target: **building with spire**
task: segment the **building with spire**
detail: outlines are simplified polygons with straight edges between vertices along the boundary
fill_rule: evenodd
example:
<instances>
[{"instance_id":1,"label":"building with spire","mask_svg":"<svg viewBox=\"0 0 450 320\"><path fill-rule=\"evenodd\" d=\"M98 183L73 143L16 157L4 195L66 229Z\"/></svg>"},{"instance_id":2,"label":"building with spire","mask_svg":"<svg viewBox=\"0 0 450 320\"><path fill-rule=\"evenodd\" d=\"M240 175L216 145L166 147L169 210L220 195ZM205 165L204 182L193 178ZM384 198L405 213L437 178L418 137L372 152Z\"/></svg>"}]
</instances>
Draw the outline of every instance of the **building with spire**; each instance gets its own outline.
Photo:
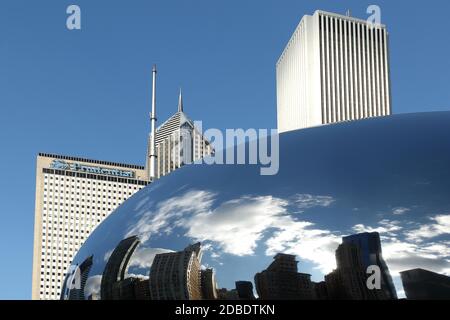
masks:
<instances>
[{"instance_id":1,"label":"building with spire","mask_svg":"<svg viewBox=\"0 0 450 320\"><path fill-rule=\"evenodd\" d=\"M209 141L204 138L200 129L195 127L194 123L187 115L184 111L183 98L181 88L179 94L177 112L164 122L156 129L154 142L155 144L155 180L185 165L193 162L207 156L211 155L214 151ZM147 167L150 172L151 169L151 158L152 134L150 134L147 155Z\"/></svg>"},{"instance_id":2,"label":"building with spire","mask_svg":"<svg viewBox=\"0 0 450 320\"><path fill-rule=\"evenodd\" d=\"M87 238L101 222L121 204L152 181L182 166L212 152L211 146L194 127L193 121L188 118L183 110L183 97L180 89L177 112L158 128L156 128L156 77L157 73L156 66L152 68L152 105L150 117L152 130L146 152L147 156L146 166L47 153L38 153L36 164L36 181L32 284L32 299L49 300L59 299L65 288L64 280L71 269L72 259ZM133 295L131 289L135 287L137 297L147 296L146 287L142 279L115 281L115 273L109 273L103 283L103 293L109 299L115 298L119 292L120 297ZM83 278L88 276L90 268L88 260L83 266L72 266L75 270L80 269ZM75 295L81 297L85 293L78 291ZM104 201L98 201L101 194ZM155 136L155 143L150 139ZM97 297L87 297L93 299Z\"/></svg>"}]
</instances>

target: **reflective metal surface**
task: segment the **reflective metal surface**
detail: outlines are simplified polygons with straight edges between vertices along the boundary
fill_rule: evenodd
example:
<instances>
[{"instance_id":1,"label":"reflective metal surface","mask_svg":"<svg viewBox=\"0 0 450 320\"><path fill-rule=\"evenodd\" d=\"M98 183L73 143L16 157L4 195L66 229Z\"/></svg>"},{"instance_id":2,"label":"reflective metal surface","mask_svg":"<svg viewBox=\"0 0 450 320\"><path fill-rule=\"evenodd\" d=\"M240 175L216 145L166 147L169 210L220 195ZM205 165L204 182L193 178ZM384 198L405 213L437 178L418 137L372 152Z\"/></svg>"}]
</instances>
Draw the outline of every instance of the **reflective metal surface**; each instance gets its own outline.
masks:
<instances>
[{"instance_id":1,"label":"reflective metal surface","mask_svg":"<svg viewBox=\"0 0 450 320\"><path fill-rule=\"evenodd\" d=\"M193 273L206 268L212 268L219 288L228 288L217 295L232 295L237 281L251 281L255 289L255 274L266 269L278 252L296 255L299 273L311 274L312 281L319 282L336 267L335 252L343 236L364 232L376 232L380 233L383 256L389 268L399 297L404 296L399 272L407 269L422 268L440 273L450 273L450 112L401 115L326 126L287 133L280 136L280 170L276 176L261 176L258 165L192 165L186 166L146 187L123 204L96 229L80 250L73 262L81 279L78 287L73 285L73 276L69 275L62 298L81 299L111 299L130 296L142 298L148 297L148 278L153 276L155 281L153 297L164 298L164 285L164 281L172 277L185 277L185 283L188 275L172 270L170 275L164 274L169 268L177 268L186 262ZM201 298L201 293L192 290L184 296L191 299ZM206 274L202 281L215 281ZM154 261L158 261L158 266L151 267ZM179 254L164 255L171 251ZM173 297L182 298L173 293Z\"/></svg>"}]
</instances>

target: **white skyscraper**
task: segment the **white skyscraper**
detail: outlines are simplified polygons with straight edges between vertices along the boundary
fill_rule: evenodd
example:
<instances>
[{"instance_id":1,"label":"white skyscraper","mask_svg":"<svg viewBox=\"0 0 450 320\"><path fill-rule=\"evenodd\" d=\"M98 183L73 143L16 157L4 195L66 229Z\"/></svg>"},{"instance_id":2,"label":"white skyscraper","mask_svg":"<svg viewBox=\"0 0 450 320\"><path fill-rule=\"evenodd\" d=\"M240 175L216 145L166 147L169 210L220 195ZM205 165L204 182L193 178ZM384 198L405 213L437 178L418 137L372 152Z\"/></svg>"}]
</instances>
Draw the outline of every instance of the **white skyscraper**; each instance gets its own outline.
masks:
<instances>
[{"instance_id":1,"label":"white skyscraper","mask_svg":"<svg viewBox=\"0 0 450 320\"><path fill-rule=\"evenodd\" d=\"M322 11L316 11L313 16L305 15L296 29L276 64L277 90L277 117L279 133L332 123L387 115L391 115L388 43L388 34L384 25L371 24L364 20Z\"/></svg>"},{"instance_id":2,"label":"white skyscraper","mask_svg":"<svg viewBox=\"0 0 450 320\"><path fill-rule=\"evenodd\" d=\"M98 225L113 211L126 200L148 184L147 170L142 166L51 154L40 153L37 158L34 240L33 270L32 275L32 300L52 300L59 299L63 285L63 281L74 256L87 238Z\"/></svg>"}]
</instances>

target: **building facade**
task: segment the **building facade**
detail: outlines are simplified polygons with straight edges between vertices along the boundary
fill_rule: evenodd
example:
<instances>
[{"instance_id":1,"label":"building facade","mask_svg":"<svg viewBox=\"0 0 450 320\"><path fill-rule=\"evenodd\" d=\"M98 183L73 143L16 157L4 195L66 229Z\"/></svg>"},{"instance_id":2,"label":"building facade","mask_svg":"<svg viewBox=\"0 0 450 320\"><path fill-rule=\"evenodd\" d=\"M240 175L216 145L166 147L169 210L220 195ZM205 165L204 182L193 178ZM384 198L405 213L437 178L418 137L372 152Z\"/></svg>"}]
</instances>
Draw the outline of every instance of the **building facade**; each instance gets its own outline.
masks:
<instances>
[{"instance_id":1,"label":"building facade","mask_svg":"<svg viewBox=\"0 0 450 320\"><path fill-rule=\"evenodd\" d=\"M218 299L217 284L214 271L212 268L208 268L204 270L201 270L201 284L203 299L206 300L214 300Z\"/></svg>"},{"instance_id":2,"label":"building facade","mask_svg":"<svg viewBox=\"0 0 450 320\"><path fill-rule=\"evenodd\" d=\"M201 260L202 256L200 243L186 247L183 251L157 254L154 259L150 271L150 295L152 300L202 300L201 275Z\"/></svg>"},{"instance_id":3,"label":"building facade","mask_svg":"<svg viewBox=\"0 0 450 320\"><path fill-rule=\"evenodd\" d=\"M157 179L181 167L186 164L189 164L213 153L213 147L202 135L201 129L195 127L194 122L184 113L182 94L180 90L178 105L178 111L156 129L155 139L156 161L156 177ZM147 167L149 167L150 152L151 134L148 139L147 158Z\"/></svg>"},{"instance_id":4,"label":"building facade","mask_svg":"<svg viewBox=\"0 0 450 320\"><path fill-rule=\"evenodd\" d=\"M276 64L277 102L277 114L278 132L283 132L333 123L387 115L391 114L389 66L388 34L385 25L371 24L364 20L322 11L316 11L313 16L305 15L300 22Z\"/></svg>"},{"instance_id":5,"label":"building facade","mask_svg":"<svg viewBox=\"0 0 450 320\"><path fill-rule=\"evenodd\" d=\"M240 300L255 300L255 298L253 290L253 286L252 282L248 281L236 281L235 284L237 293Z\"/></svg>"},{"instance_id":6,"label":"building facade","mask_svg":"<svg viewBox=\"0 0 450 320\"><path fill-rule=\"evenodd\" d=\"M34 241L32 284L32 299L54 300L60 298L64 279L73 257L90 234L106 217L128 198L147 185L147 172L143 166L124 164L42 153L37 156Z\"/></svg>"},{"instance_id":7,"label":"building facade","mask_svg":"<svg viewBox=\"0 0 450 320\"><path fill-rule=\"evenodd\" d=\"M279 253L274 258L274 260L267 269L255 275L255 282L256 290L260 299L265 300L309 300L313 298L313 287L310 274L298 273L297 263L295 255L283 254Z\"/></svg>"},{"instance_id":8,"label":"building facade","mask_svg":"<svg viewBox=\"0 0 450 320\"><path fill-rule=\"evenodd\" d=\"M336 253L337 269L325 276L325 280L328 294L330 299L337 300L375 300L382 299L382 292L377 292L377 290L369 290L366 284L367 278L366 270L363 265L362 260L362 253L360 247L351 243L345 243L338 246Z\"/></svg>"},{"instance_id":9,"label":"building facade","mask_svg":"<svg viewBox=\"0 0 450 320\"><path fill-rule=\"evenodd\" d=\"M140 242L137 236L132 236L121 241L109 257L101 279L101 291L100 295L102 300L120 300L134 292L133 279L125 279L126 272L130 258L136 249Z\"/></svg>"},{"instance_id":10,"label":"building facade","mask_svg":"<svg viewBox=\"0 0 450 320\"><path fill-rule=\"evenodd\" d=\"M353 244L360 248L362 264L365 271L370 265L376 265L380 268L381 274L381 289L384 293L384 297L388 299L397 299L397 293L388 267L382 255L382 250L380 236L378 232L373 232L369 233L362 233L348 236L342 238L343 244Z\"/></svg>"},{"instance_id":11,"label":"building facade","mask_svg":"<svg viewBox=\"0 0 450 320\"><path fill-rule=\"evenodd\" d=\"M414 300L450 300L450 277L445 275L418 268L401 272L400 273L403 286L407 299Z\"/></svg>"}]
</instances>

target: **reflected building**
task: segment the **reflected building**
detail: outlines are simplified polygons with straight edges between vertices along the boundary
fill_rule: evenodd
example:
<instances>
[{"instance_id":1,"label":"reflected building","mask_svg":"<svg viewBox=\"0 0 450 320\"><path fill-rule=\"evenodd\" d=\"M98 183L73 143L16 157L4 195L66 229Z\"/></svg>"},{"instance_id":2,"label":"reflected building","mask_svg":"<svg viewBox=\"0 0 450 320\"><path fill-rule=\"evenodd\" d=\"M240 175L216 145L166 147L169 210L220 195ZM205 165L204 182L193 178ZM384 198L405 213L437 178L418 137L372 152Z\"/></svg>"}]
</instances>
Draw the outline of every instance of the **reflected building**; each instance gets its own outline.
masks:
<instances>
[{"instance_id":1,"label":"reflected building","mask_svg":"<svg viewBox=\"0 0 450 320\"><path fill-rule=\"evenodd\" d=\"M329 256L326 252L337 249L336 238L359 226L388 227L374 212L383 211L391 218L397 217L391 232L401 243L408 244L413 240L409 236L419 230L420 225L439 226L446 222L449 215L430 216L430 212L448 212L450 183L450 148L450 112L404 115L320 127L312 130L300 130L280 135L279 152L280 170L276 176L262 176L255 166L223 165L186 166L176 174L176 179L161 179L134 196L92 234L76 256L73 265L80 266L89 255L95 255L85 290L85 298L97 299L100 292L102 274L115 247L133 231L150 240L137 247L130 261L128 273L141 277L150 276L149 271L163 274L163 266L157 267L159 256L151 269L156 254L183 250L194 239L201 239L210 246L201 263L215 269L217 278L228 286L228 290L219 290L218 295L221 299L238 298L238 292L234 290L236 280L249 280L253 283L255 296L269 298L291 292L295 281L281 282L275 273L283 269L289 273L288 279L296 279L296 262L293 256L287 259L287 266L280 268L268 265L276 261L267 257L267 249L286 248L309 261L304 267L298 266L298 271L317 275L331 264L335 264L336 255ZM335 297L339 299L348 297L347 288L357 287L360 299L382 299L384 291L380 290L380 296L371 296L358 287L373 276L364 273L364 251L380 253L382 248L365 250L361 241L351 241L348 237L338 253L338 270L328 276L325 283L313 284L314 297L319 299ZM441 249L446 247L450 236L444 234L434 238L422 238L415 251L406 257L399 256L396 263L405 265L404 270L418 268L412 264L420 260L422 248L434 248L429 253L435 257L436 268L444 269L446 261ZM264 235L253 242L236 242L236 236L245 233L259 219L269 219L271 223L260 227L258 233ZM176 283L178 275L185 275L184 264L180 263L166 269L172 286L187 287L183 279ZM402 204L412 212L396 217L393 207ZM345 278L345 273L338 271L344 268L361 270ZM327 142L339 144L339 148L315 148ZM339 150L347 150L350 156L339 157ZM254 279L248 279L249 272L262 274ZM305 234L310 238L305 247L301 246ZM418 196L422 202L420 208L413 202ZM156 287L166 282L155 277ZM383 139L383 144L363 143ZM190 254L183 254L187 261L192 261ZM300 152L312 149L316 152ZM436 153L442 161L436 161ZM420 143L411 144L411 139ZM149 277L149 288L153 288Z\"/></svg>"},{"instance_id":2,"label":"reflected building","mask_svg":"<svg viewBox=\"0 0 450 320\"><path fill-rule=\"evenodd\" d=\"M149 173L149 146L143 146L143 151L146 155L145 166L46 153L39 153L36 164L36 180L32 288L32 300L51 300L60 298L63 292L64 282L73 257L96 227L127 199L153 181ZM188 164L212 153L213 149L211 145L203 136L200 129L194 128L194 122L184 113L182 96L180 91L178 111L158 128L156 134L156 146L157 160L156 170L158 178L171 172L185 164ZM75 217L84 223L74 223ZM103 201L99 201L100 195L104 196Z\"/></svg>"},{"instance_id":3,"label":"reflected building","mask_svg":"<svg viewBox=\"0 0 450 320\"><path fill-rule=\"evenodd\" d=\"M377 265L381 271L381 285L384 296L388 299L397 299L397 295L395 287L387 265L382 256L382 252L380 236L376 231L371 233L363 233L342 237L343 244L351 243L354 244L360 248L360 250L363 268L366 270L370 265Z\"/></svg>"},{"instance_id":4,"label":"reflected building","mask_svg":"<svg viewBox=\"0 0 450 320\"><path fill-rule=\"evenodd\" d=\"M221 300L239 300L239 297L236 289L229 290L225 288L222 288L218 290L218 299Z\"/></svg>"},{"instance_id":5,"label":"reflected building","mask_svg":"<svg viewBox=\"0 0 450 320\"><path fill-rule=\"evenodd\" d=\"M255 297L253 291L253 286L252 282L248 281L236 281L235 286L236 284L236 289L238 296L240 300L255 300Z\"/></svg>"},{"instance_id":6,"label":"reflected building","mask_svg":"<svg viewBox=\"0 0 450 320\"><path fill-rule=\"evenodd\" d=\"M137 280L134 284L135 299L138 300L149 300L151 299L150 292L150 286L149 279L145 279L137 278Z\"/></svg>"},{"instance_id":7,"label":"reflected building","mask_svg":"<svg viewBox=\"0 0 450 320\"><path fill-rule=\"evenodd\" d=\"M135 289L135 285L138 280L139 279L130 277L116 282L112 285L112 295L110 299L115 300L136 300Z\"/></svg>"},{"instance_id":8,"label":"reflected building","mask_svg":"<svg viewBox=\"0 0 450 320\"><path fill-rule=\"evenodd\" d=\"M113 284L113 295L112 300L150 300L150 295L149 280L135 277L130 277L119 281Z\"/></svg>"},{"instance_id":9,"label":"reflected building","mask_svg":"<svg viewBox=\"0 0 450 320\"><path fill-rule=\"evenodd\" d=\"M78 269L74 269L74 277L69 279L73 281L76 281L75 277L79 274L80 278L79 288L75 288L68 290L67 283L64 283L63 290L62 289L61 299L78 300L85 300L85 296L84 291L86 284L93 262L93 255L92 255L82 262ZM74 285L74 283L71 284Z\"/></svg>"},{"instance_id":10,"label":"reflected building","mask_svg":"<svg viewBox=\"0 0 450 320\"><path fill-rule=\"evenodd\" d=\"M133 283L132 282L133 279L125 279L126 272L129 261L140 241L137 236L132 236L121 241L113 251L107 262L102 276L101 285L101 300L110 300L125 299L131 295Z\"/></svg>"},{"instance_id":11,"label":"reflected building","mask_svg":"<svg viewBox=\"0 0 450 320\"><path fill-rule=\"evenodd\" d=\"M255 280L256 290L260 299L267 300L307 300L313 298L313 292L312 283L310 279L312 275L308 274L298 273L297 267L297 263L295 255L282 254L280 253L274 257L274 260L267 269L255 275Z\"/></svg>"},{"instance_id":12,"label":"reflected building","mask_svg":"<svg viewBox=\"0 0 450 320\"><path fill-rule=\"evenodd\" d=\"M401 272L400 273L406 297L411 300L450 300L450 277L445 275L418 268Z\"/></svg>"},{"instance_id":13,"label":"reflected building","mask_svg":"<svg viewBox=\"0 0 450 320\"><path fill-rule=\"evenodd\" d=\"M337 267L334 271L325 276L326 294L328 299L337 300L377 300L396 299L396 293L390 291L390 287L386 287L386 282L390 277L388 268L381 255L381 245L378 233L362 233L344 237L335 254ZM368 274L366 269L371 265L379 265L381 273L381 289L369 289L367 285ZM323 293L325 289L321 288L319 294Z\"/></svg>"},{"instance_id":14,"label":"reflected building","mask_svg":"<svg viewBox=\"0 0 450 320\"><path fill-rule=\"evenodd\" d=\"M201 261L202 255L200 242L185 248L183 251L158 254L155 256L150 272L150 295L152 300L198 300L202 299L201 279Z\"/></svg>"},{"instance_id":15,"label":"reflected building","mask_svg":"<svg viewBox=\"0 0 450 320\"><path fill-rule=\"evenodd\" d=\"M361 250L358 246L352 243L342 243L336 251L336 255L337 269L325 276L325 280L327 288L327 293L329 298L335 300L373 300L377 297L374 290L369 290L366 284L367 278L366 270L363 265Z\"/></svg>"},{"instance_id":16,"label":"reflected building","mask_svg":"<svg viewBox=\"0 0 450 320\"><path fill-rule=\"evenodd\" d=\"M212 268L208 268L204 270L201 270L201 284L203 299L209 300L213 300L218 299L217 286L217 284L214 271Z\"/></svg>"},{"instance_id":17,"label":"reflected building","mask_svg":"<svg viewBox=\"0 0 450 320\"><path fill-rule=\"evenodd\" d=\"M328 300L329 298L328 292L327 285L325 281L320 281L322 282L314 283L313 282L314 294L314 299L317 300Z\"/></svg>"}]
</instances>

